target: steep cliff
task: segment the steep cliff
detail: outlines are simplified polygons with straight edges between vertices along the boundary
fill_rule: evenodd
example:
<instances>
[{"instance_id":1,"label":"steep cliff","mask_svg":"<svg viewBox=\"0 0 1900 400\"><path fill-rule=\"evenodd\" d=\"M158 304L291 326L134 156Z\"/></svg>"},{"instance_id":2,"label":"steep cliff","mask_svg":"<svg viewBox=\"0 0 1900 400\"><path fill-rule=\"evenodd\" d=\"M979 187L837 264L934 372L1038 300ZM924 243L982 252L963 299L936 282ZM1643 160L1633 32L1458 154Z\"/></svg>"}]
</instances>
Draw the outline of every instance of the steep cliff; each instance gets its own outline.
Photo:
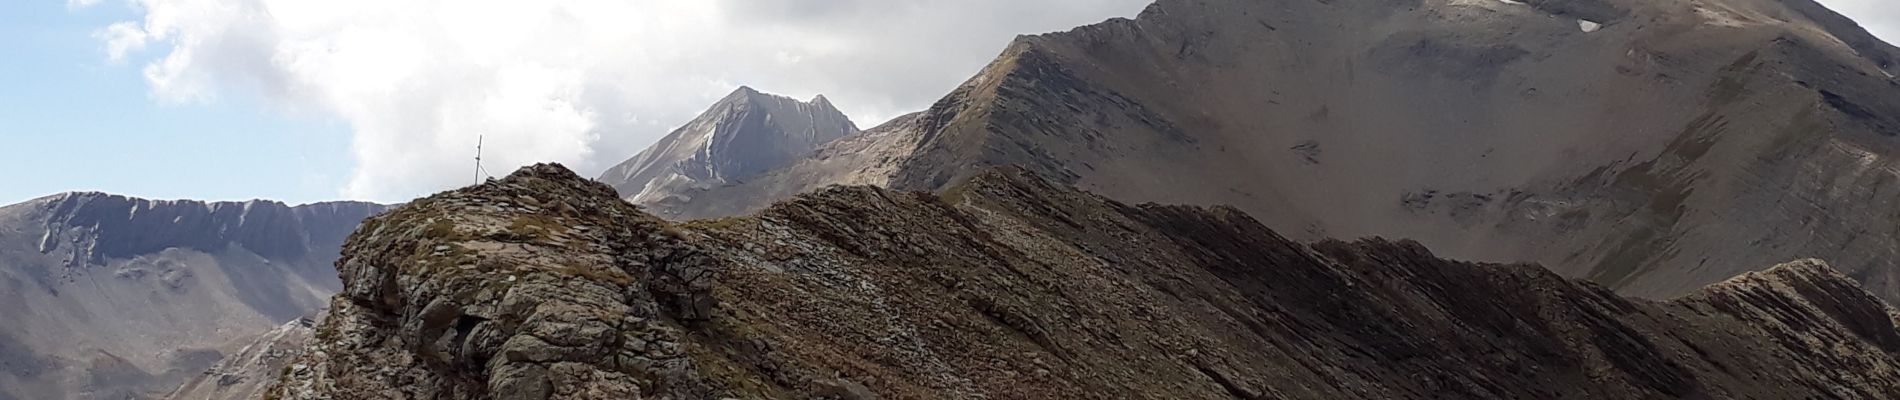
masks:
<instances>
[{"instance_id":1,"label":"steep cliff","mask_svg":"<svg viewBox=\"0 0 1900 400\"><path fill-rule=\"evenodd\" d=\"M941 398L1884 398L1900 396L1895 310L1819 261L1801 261L1721 283L1679 300L1660 302L1619 297L1601 286L1565 279L1531 265L1472 264L1439 259L1417 243L1374 239L1304 245L1286 239L1237 209L1150 205L1130 206L1049 182L1023 169L979 173L937 195L840 186L777 204L754 216L673 224L619 201L611 188L552 165L538 165L488 184L425 198L368 221L350 240L339 266L346 285L304 355L292 361L270 397L288 399Z\"/></svg>"}]
</instances>

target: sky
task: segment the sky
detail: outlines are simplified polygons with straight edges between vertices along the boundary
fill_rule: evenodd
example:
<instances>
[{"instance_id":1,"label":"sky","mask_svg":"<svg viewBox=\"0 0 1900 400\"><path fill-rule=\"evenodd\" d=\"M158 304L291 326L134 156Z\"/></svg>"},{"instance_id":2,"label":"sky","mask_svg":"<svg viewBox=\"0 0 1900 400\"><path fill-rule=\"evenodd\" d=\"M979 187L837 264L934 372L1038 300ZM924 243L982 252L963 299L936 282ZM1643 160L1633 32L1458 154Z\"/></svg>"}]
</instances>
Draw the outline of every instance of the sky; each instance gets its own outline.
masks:
<instances>
[{"instance_id":1,"label":"sky","mask_svg":"<svg viewBox=\"0 0 1900 400\"><path fill-rule=\"evenodd\" d=\"M926 106L975 73L1018 34L1049 32L1137 13L1148 0L413 0L12 0L0 5L0 172L0 202L11 203L58 192L88 190L155 198L234 200L265 198L297 203L341 199L397 202L474 182L472 159L477 137L484 138L486 168L497 175L532 162L558 161L591 176L633 155L741 84L803 100L822 93L863 128ZM1882 0L1822 0L1888 39L1900 37L1900 9Z\"/></svg>"}]
</instances>

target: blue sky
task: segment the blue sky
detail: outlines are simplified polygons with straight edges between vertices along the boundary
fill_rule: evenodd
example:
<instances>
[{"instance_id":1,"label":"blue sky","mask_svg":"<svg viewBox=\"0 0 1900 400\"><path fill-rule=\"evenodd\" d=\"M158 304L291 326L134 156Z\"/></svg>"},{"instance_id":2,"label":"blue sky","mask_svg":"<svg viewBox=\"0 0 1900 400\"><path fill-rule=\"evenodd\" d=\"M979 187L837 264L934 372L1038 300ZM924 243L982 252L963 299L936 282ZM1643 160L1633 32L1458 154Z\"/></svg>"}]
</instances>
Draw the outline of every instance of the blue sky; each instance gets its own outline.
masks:
<instances>
[{"instance_id":1,"label":"blue sky","mask_svg":"<svg viewBox=\"0 0 1900 400\"><path fill-rule=\"evenodd\" d=\"M342 199L398 202L471 182L469 160L477 135L486 136L488 171L501 174L530 162L559 161L589 176L626 159L741 84L800 99L824 94L862 127L926 106L976 72L1017 34L1055 31L1135 13L1152 0L783 0L772 2L749 0L8 0L0 3L0 197L1 205L65 191L99 191L144 197L222 200L272 199L295 203ZM1822 0L1887 38L1900 37L1900 9L1886 0Z\"/></svg>"},{"instance_id":2,"label":"blue sky","mask_svg":"<svg viewBox=\"0 0 1900 400\"><path fill-rule=\"evenodd\" d=\"M154 100L140 72L145 60L138 57L111 64L93 32L110 23L137 18L129 8L117 3L72 10L58 0L9 1L0 6L0 175L0 202L7 204L65 191L100 191L145 197L232 200L264 198L296 202L320 201L337 197L344 174L349 168L347 127L337 120L311 115L301 117L245 99L228 97L216 101L168 105Z\"/></svg>"},{"instance_id":3,"label":"blue sky","mask_svg":"<svg viewBox=\"0 0 1900 400\"><path fill-rule=\"evenodd\" d=\"M557 161L589 176L627 159L741 84L801 99L824 94L865 127L929 104L983 66L1018 33L1060 30L1137 12L1148 0L961 0L789 0L776 9L748 0L12 0L0 8L0 169L8 172L0 200L11 202L62 191L94 190L157 198L278 199L294 203L338 199L396 202L471 183L470 159L478 136L487 138L487 170L503 174L530 162Z\"/></svg>"}]
</instances>

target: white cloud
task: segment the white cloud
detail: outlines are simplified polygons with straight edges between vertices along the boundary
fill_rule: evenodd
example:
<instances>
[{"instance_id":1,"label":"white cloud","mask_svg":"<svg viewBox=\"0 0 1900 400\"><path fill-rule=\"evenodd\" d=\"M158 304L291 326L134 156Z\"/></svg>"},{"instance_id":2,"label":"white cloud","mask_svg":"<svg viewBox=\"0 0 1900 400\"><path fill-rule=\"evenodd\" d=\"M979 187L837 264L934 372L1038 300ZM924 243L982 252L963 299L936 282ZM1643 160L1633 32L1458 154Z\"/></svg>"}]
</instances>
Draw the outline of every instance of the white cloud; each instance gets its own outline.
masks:
<instances>
[{"instance_id":1,"label":"white cloud","mask_svg":"<svg viewBox=\"0 0 1900 400\"><path fill-rule=\"evenodd\" d=\"M101 0L67 0L67 6L74 9L81 8L89 7L98 4Z\"/></svg>"},{"instance_id":2,"label":"white cloud","mask_svg":"<svg viewBox=\"0 0 1900 400\"><path fill-rule=\"evenodd\" d=\"M94 34L95 38L105 43L108 59L114 62L124 61L125 55L129 52L143 49L147 43L148 37L138 24L131 22L119 22L108 26Z\"/></svg>"},{"instance_id":3,"label":"white cloud","mask_svg":"<svg viewBox=\"0 0 1900 400\"><path fill-rule=\"evenodd\" d=\"M741 84L802 98L824 93L864 126L926 106L989 61L1014 35L1062 29L1137 12L1148 0L976 0L949 2L922 0L534 0L132 0L143 20L106 26L97 35L110 59L123 60L153 52L143 71L155 98L168 102L214 101L223 94L259 95L277 108L339 116L352 128L355 169L342 193L345 197L392 201L469 183L476 135L486 135L488 168L500 174L532 162L559 161L591 174L621 161Z\"/></svg>"}]
</instances>

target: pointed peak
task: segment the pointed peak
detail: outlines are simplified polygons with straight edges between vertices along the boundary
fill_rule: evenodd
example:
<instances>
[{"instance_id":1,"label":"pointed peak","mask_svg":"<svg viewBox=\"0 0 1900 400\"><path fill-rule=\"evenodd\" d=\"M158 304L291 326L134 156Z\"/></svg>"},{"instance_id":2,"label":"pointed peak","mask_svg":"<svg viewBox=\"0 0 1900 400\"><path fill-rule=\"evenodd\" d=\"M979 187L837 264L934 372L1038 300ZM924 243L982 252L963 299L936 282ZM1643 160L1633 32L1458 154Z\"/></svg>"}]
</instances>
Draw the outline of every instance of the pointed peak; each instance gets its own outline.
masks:
<instances>
[{"instance_id":1,"label":"pointed peak","mask_svg":"<svg viewBox=\"0 0 1900 400\"><path fill-rule=\"evenodd\" d=\"M822 94L818 95L807 101L800 101L791 97L761 91L749 86L741 85L723 99L720 103L729 104L770 102L795 103L830 109L835 109L831 102Z\"/></svg>"},{"instance_id":2,"label":"pointed peak","mask_svg":"<svg viewBox=\"0 0 1900 400\"><path fill-rule=\"evenodd\" d=\"M730 103L744 101L750 101L755 98L765 94L754 89L748 86L740 86L723 98L719 103Z\"/></svg>"}]
</instances>

